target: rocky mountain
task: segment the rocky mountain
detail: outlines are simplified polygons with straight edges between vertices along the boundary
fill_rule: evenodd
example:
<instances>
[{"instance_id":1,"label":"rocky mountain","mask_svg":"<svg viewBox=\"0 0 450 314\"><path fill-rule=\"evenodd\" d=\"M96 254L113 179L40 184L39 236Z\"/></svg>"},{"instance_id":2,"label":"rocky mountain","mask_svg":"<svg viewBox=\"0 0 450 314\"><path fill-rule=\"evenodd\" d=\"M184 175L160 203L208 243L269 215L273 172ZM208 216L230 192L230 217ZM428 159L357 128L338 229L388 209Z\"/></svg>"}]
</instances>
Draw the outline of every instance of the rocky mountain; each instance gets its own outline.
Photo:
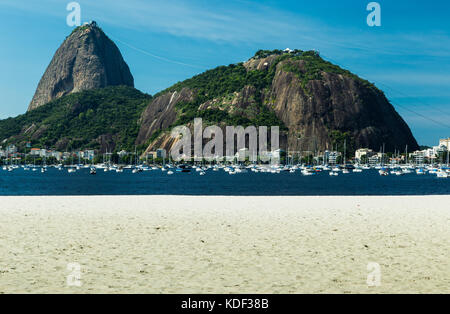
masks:
<instances>
[{"instance_id":1,"label":"rocky mountain","mask_svg":"<svg viewBox=\"0 0 450 314\"><path fill-rule=\"evenodd\" d=\"M170 150L174 143L169 131L176 125L192 125L194 118L202 118L204 126L213 124L221 126L279 126L282 132L279 145L283 149L293 151L323 151L327 149L337 149L341 151L345 141L349 153L358 148L367 147L378 151L384 143L387 151L403 150L407 144L410 150L418 149L417 143L407 125L389 102L384 93L372 84L345 70L322 59L318 53L313 51L259 51L247 62L218 67L176 84L152 97L135 90L132 76L117 47L94 22L75 29L58 50L41 80L28 112L17 117L0 121L0 143L5 144L16 144L23 149L29 143L34 146L66 150L89 148L102 152L108 151L131 150L137 145L141 151L150 151L160 148Z\"/></svg>"},{"instance_id":2,"label":"rocky mountain","mask_svg":"<svg viewBox=\"0 0 450 314\"><path fill-rule=\"evenodd\" d=\"M372 148L377 151L385 143L387 151L403 150L407 144L410 149L417 149L418 145L407 125L389 102L383 93L372 84L345 70L322 59L319 54L313 51L304 52L299 50L289 52L277 51L260 51L247 62L214 69L178 84L155 96L142 115L137 144L148 146L148 151L161 147L169 149L173 143L169 135L169 127L180 124L189 124L196 117L202 117L206 124L232 125L281 126L285 131L280 142L283 149L294 151L320 151L336 148L342 150L345 140L349 151L364 147Z\"/></svg>"},{"instance_id":3,"label":"rocky mountain","mask_svg":"<svg viewBox=\"0 0 450 314\"><path fill-rule=\"evenodd\" d=\"M37 108L51 101L72 93L111 86L124 85L134 87L134 79L118 48L93 21L92 23L76 28L72 33L64 42L56 52L52 60L45 73L40 81L34 96L29 106L29 111Z\"/></svg>"}]
</instances>

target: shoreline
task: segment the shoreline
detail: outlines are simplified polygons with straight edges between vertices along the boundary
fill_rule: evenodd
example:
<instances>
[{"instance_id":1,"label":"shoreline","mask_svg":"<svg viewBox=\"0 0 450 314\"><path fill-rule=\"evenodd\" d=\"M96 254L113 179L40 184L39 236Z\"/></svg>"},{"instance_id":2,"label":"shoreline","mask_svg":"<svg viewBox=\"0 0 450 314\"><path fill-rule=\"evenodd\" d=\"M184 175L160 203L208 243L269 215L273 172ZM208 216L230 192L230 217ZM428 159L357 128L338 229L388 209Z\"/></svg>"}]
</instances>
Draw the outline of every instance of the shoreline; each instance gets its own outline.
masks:
<instances>
[{"instance_id":1,"label":"shoreline","mask_svg":"<svg viewBox=\"0 0 450 314\"><path fill-rule=\"evenodd\" d=\"M202 196L1 196L0 223L2 230L0 237L0 293L299 293L450 293L450 196L253 196ZM368 263L377 263L380 268L381 286L367 287ZM68 270L67 264L80 264L80 287L67 285L67 276L73 275L74 269Z\"/></svg>"}]
</instances>

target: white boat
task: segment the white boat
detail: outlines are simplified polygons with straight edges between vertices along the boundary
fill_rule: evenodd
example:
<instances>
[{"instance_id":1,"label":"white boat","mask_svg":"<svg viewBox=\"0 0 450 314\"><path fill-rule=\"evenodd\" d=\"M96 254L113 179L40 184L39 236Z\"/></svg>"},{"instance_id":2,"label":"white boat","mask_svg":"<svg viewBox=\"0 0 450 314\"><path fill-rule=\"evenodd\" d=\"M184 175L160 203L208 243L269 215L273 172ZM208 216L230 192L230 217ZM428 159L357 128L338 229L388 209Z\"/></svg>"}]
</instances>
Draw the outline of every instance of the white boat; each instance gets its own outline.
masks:
<instances>
[{"instance_id":1,"label":"white boat","mask_svg":"<svg viewBox=\"0 0 450 314\"><path fill-rule=\"evenodd\" d=\"M339 176L339 173L337 172L332 171L328 174L331 176Z\"/></svg>"},{"instance_id":2,"label":"white boat","mask_svg":"<svg viewBox=\"0 0 450 314\"><path fill-rule=\"evenodd\" d=\"M68 171L68 173L75 173L76 171L76 169L74 168L69 168Z\"/></svg>"},{"instance_id":3,"label":"white boat","mask_svg":"<svg viewBox=\"0 0 450 314\"><path fill-rule=\"evenodd\" d=\"M425 174L425 170L421 168L420 168L416 170L416 174L419 175L424 175Z\"/></svg>"},{"instance_id":4,"label":"white boat","mask_svg":"<svg viewBox=\"0 0 450 314\"><path fill-rule=\"evenodd\" d=\"M379 172L380 176L388 176L389 174L389 172L385 169L380 169Z\"/></svg>"},{"instance_id":5,"label":"white boat","mask_svg":"<svg viewBox=\"0 0 450 314\"><path fill-rule=\"evenodd\" d=\"M437 178L448 178L449 174L447 172L440 170L442 171L438 171L437 174Z\"/></svg>"},{"instance_id":6,"label":"white boat","mask_svg":"<svg viewBox=\"0 0 450 314\"><path fill-rule=\"evenodd\" d=\"M172 175L175 173L172 171L168 171L167 173L168 175Z\"/></svg>"},{"instance_id":7,"label":"white boat","mask_svg":"<svg viewBox=\"0 0 450 314\"><path fill-rule=\"evenodd\" d=\"M248 173L248 170L244 168L240 167L235 167L234 171L237 173Z\"/></svg>"},{"instance_id":8,"label":"white boat","mask_svg":"<svg viewBox=\"0 0 450 314\"><path fill-rule=\"evenodd\" d=\"M342 172L344 174L348 174L351 172L347 169L343 169Z\"/></svg>"},{"instance_id":9,"label":"white boat","mask_svg":"<svg viewBox=\"0 0 450 314\"><path fill-rule=\"evenodd\" d=\"M203 176L207 174L203 171L202 171L198 174L201 176Z\"/></svg>"}]
</instances>

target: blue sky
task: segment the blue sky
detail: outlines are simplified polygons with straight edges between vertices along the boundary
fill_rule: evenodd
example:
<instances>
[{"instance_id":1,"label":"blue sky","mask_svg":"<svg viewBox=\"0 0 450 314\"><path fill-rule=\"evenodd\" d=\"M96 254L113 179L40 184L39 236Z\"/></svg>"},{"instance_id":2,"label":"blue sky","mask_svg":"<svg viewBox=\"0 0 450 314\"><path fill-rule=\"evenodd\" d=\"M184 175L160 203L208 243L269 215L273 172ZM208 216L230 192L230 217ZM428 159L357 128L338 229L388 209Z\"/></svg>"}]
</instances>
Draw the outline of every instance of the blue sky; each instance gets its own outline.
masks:
<instances>
[{"instance_id":1,"label":"blue sky","mask_svg":"<svg viewBox=\"0 0 450 314\"><path fill-rule=\"evenodd\" d=\"M313 1L299 0L292 1L196 0L183 1L177 0L156 1L132 0L79 0L83 22L96 20L108 35L117 43L132 71L138 89L153 94L177 82L214 67L246 60L259 49L297 48L304 50L319 50L323 57L374 83L383 90L410 127L421 145L436 145L439 138L450 137L450 40L450 1L387 0L381 1L382 27L370 28L366 22L368 0ZM0 0L0 119L20 114L25 112L41 77L56 50L72 29L66 24L66 6L70 1L54 0L26 1L22 0Z\"/></svg>"}]
</instances>

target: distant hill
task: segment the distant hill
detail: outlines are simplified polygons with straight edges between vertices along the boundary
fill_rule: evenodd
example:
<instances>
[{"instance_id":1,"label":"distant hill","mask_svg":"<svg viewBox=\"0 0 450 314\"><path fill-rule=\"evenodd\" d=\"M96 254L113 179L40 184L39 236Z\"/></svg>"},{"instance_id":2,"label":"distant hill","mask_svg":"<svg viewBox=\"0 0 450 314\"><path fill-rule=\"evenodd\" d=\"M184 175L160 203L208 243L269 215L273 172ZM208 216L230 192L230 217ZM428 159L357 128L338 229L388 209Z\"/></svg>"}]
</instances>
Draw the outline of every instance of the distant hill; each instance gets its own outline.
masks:
<instances>
[{"instance_id":1,"label":"distant hill","mask_svg":"<svg viewBox=\"0 0 450 314\"><path fill-rule=\"evenodd\" d=\"M341 150L346 139L348 152L364 146L378 151L384 142L387 150L402 149L407 145L412 149L417 149L418 145L409 128L381 91L372 84L345 70L324 60L316 52L296 50L288 52L278 50L266 51L260 50L248 62L219 67L177 84L156 95L144 112L137 143L148 145L148 151L162 146L169 149L173 144L167 131L174 125L190 123L196 117L202 117L206 123L214 123L232 125L278 125L287 130L281 141L282 148L296 151L333 149L337 147Z\"/></svg>"},{"instance_id":2,"label":"distant hill","mask_svg":"<svg viewBox=\"0 0 450 314\"><path fill-rule=\"evenodd\" d=\"M134 88L125 86L117 86L80 92L60 98L17 117L4 120L0 120L0 141L7 138L9 143L14 143L23 149L29 141L34 146L51 148L63 151L84 148L89 148L101 151L119 149L134 150L135 141L139 130L138 119L152 97L142 93Z\"/></svg>"}]
</instances>

